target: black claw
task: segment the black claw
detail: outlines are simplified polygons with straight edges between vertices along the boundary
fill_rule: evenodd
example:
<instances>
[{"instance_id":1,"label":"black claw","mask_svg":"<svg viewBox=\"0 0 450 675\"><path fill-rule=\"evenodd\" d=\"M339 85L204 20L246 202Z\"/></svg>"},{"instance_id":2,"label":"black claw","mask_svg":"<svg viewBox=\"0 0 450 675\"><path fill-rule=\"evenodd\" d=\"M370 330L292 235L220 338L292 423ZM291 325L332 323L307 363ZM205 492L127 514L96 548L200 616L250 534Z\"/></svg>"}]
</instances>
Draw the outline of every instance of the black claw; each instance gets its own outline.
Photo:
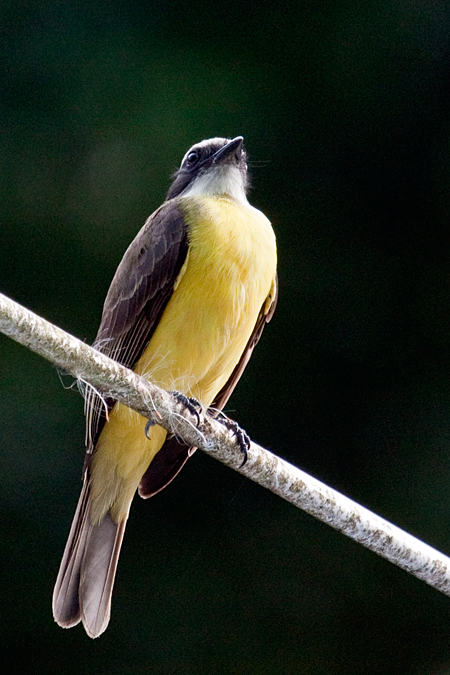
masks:
<instances>
[{"instance_id":1,"label":"black claw","mask_svg":"<svg viewBox=\"0 0 450 675\"><path fill-rule=\"evenodd\" d=\"M174 396L177 402L187 408L192 415L196 417L197 421L197 427L200 423L200 416L199 411L202 412L202 406L200 402L196 399L192 397L188 397L185 395L177 391L170 391L169 393Z\"/></svg>"},{"instance_id":2,"label":"black claw","mask_svg":"<svg viewBox=\"0 0 450 675\"><path fill-rule=\"evenodd\" d=\"M236 437L237 443L243 456L243 461L239 468L242 468L246 464L248 457L248 451L250 447L251 440L247 433L234 421L230 419L224 415L217 419L228 429L234 433Z\"/></svg>"},{"instance_id":3,"label":"black claw","mask_svg":"<svg viewBox=\"0 0 450 675\"><path fill-rule=\"evenodd\" d=\"M150 427L154 426L156 423L149 419L146 424L144 432L147 439L150 440L150 438L148 434Z\"/></svg>"},{"instance_id":4,"label":"black claw","mask_svg":"<svg viewBox=\"0 0 450 675\"><path fill-rule=\"evenodd\" d=\"M240 469L246 464L248 457L248 451L250 448L250 442L251 444L250 438L246 432L238 426L236 432L236 436L241 452L243 455L243 459Z\"/></svg>"}]
</instances>

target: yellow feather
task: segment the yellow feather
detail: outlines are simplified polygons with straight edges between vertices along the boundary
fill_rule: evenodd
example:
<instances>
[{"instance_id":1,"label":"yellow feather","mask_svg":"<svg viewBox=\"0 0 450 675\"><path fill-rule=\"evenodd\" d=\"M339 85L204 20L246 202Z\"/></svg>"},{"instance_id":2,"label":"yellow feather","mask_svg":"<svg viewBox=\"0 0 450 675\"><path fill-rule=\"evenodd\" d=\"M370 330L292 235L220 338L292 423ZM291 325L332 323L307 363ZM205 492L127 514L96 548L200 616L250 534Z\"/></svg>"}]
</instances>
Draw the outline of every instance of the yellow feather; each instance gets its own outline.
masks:
<instances>
[{"instance_id":1,"label":"yellow feather","mask_svg":"<svg viewBox=\"0 0 450 675\"><path fill-rule=\"evenodd\" d=\"M271 293L276 271L276 249L274 233L268 220L262 213L248 204L229 197L196 197L178 199L188 227L189 254L175 285L173 294L145 351L133 369L165 389L176 389L198 400L207 407L229 379L244 350L254 328L262 305ZM114 520L118 522L127 517L130 503L141 477L165 441L166 431L157 426L151 428L149 441L144 434L146 419L116 403L98 441L91 468L92 520L98 523L109 509Z\"/></svg>"}]
</instances>

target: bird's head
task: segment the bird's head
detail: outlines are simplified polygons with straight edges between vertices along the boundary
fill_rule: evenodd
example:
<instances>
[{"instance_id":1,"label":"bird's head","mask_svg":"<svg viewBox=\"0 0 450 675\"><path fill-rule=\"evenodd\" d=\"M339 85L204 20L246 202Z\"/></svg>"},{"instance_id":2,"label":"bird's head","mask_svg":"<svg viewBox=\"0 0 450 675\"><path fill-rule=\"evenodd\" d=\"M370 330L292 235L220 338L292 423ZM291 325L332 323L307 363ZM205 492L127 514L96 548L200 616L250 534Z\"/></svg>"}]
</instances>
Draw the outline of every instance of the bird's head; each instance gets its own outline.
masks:
<instances>
[{"instance_id":1,"label":"bird's head","mask_svg":"<svg viewBox=\"0 0 450 675\"><path fill-rule=\"evenodd\" d=\"M173 182L167 194L166 199L170 199L179 196L227 195L241 201L246 201L247 177L247 168L246 155L243 145L243 137L238 135L235 139L216 138L205 140L192 146L184 156L180 168L175 172Z\"/></svg>"}]
</instances>

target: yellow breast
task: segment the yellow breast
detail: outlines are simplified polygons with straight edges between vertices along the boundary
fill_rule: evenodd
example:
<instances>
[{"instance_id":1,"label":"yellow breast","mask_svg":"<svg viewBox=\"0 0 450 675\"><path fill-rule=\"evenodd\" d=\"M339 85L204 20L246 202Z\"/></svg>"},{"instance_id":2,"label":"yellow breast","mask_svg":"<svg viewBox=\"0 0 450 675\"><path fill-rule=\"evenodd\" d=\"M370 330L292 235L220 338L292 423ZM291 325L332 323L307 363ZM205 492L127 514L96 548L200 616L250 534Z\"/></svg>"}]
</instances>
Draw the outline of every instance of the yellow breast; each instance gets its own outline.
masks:
<instances>
[{"instance_id":1,"label":"yellow breast","mask_svg":"<svg viewBox=\"0 0 450 675\"><path fill-rule=\"evenodd\" d=\"M189 246L188 258L181 272L174 292L148 347L136 369L164 387L175 388L198 398L207 406L226 382L239 359L252 332L262 305L269 293L276 269L276 247L274 234L270 223L262 213L250 206L229 198L208 197L179 199L188 226Z\"/></svg>"},{"instance_id":2,"label":"yellow breast","mask_svg":"<svg viewBox=\"0 0 450 675\"><path fill-rule=\"evenodd\" d=\"M276 271L276 247L274 234L270 224L263 214L249 205L226 197L192 197L178 199L188 227L189 247L187 259L179 275L172 295L146 349L133 369L164 389L177 390L195 398L208 407L226 383L240 359L256 323L261 308L270 292ZM164 443L166 432L158 426L152 427L150 441L144 435L145 419L124 406L116 404L110 414L110 421L103 427L92 461L92 490L94 519L99 520L112 505L112 515L118 520L126 516L129 503L139 481L152 459ZM111 486L106 492L104 485Z\"/></svg>"}]
</instances>

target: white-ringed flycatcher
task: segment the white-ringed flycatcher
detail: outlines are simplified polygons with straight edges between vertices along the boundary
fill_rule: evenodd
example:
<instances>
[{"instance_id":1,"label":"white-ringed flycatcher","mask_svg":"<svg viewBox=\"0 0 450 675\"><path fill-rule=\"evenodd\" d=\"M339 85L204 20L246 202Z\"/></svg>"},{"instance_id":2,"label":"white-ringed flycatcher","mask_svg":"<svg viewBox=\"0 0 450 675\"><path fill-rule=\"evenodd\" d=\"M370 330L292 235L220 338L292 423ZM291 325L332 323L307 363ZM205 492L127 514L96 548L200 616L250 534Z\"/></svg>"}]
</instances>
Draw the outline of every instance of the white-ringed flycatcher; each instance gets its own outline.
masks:
<instances>
[{"instance_id":1,"label":"white-ringed flycatcher","mask_svg":"<svg viewBox=\"0 0 450 675\"><path fill-rule=\"evenodd\" d=\"M174 389L216 411L223 408L239 379L265 326L274 312L277 297L276 250L275 236L269 220L247 201L247 165L242 136L233 139L215 138L194 145L185 155L164 202L149 218L127 250L115 274L105 301L101 322L94 347L165 389ZM145 499L167 486L194 450L179 442L156 424L145 433L146 419L122 404L108 399L109 414L106 422L103 401L92 391L86 396L87 448L83 486L52 598L54 616L59 625L69 628L81 621L90 637L96 637L104 631L109 621L112 589L120 550L131 502L137 489Z\"/></svg>"}]
</instances>

